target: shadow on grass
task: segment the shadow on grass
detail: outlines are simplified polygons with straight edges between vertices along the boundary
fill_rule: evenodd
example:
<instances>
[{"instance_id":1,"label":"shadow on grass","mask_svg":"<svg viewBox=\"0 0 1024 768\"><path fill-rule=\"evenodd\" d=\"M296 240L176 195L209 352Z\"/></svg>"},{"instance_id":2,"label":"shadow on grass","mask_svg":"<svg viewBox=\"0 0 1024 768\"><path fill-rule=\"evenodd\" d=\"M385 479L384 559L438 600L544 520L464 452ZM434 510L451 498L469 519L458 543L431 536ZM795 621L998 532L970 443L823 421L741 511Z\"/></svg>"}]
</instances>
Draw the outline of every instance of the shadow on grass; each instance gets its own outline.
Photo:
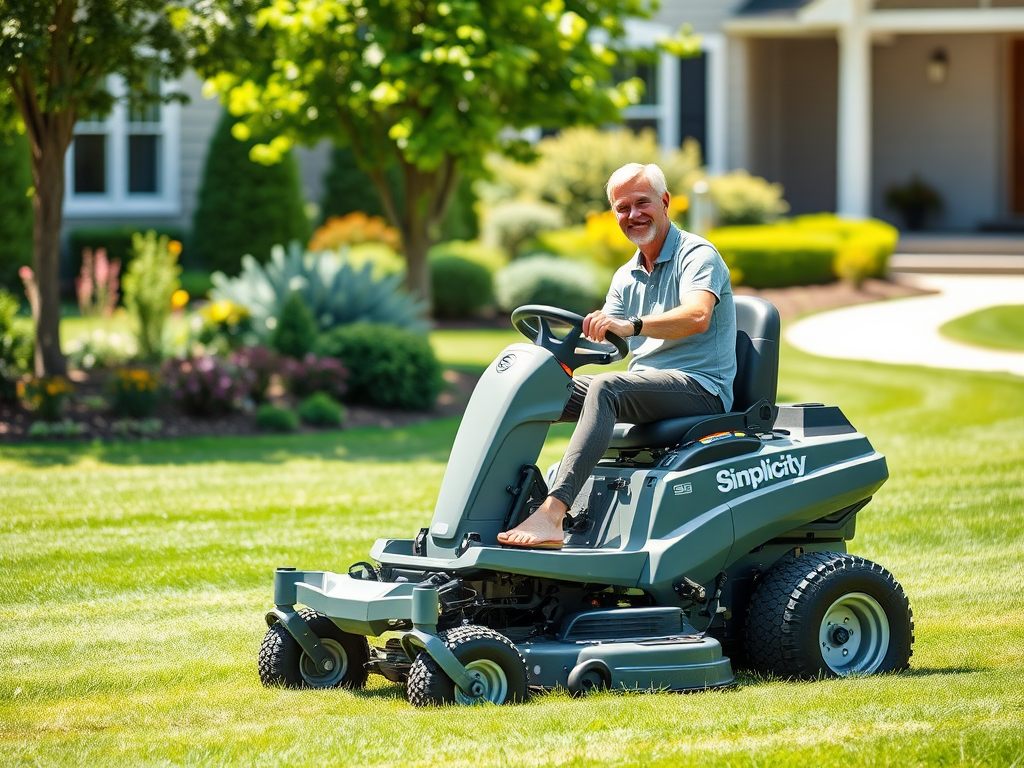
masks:
<instances>
[{"instance_id":1,"label":"shadow on grass","mask_svg":"<svg viewBox=\"0 0 1024 768\"><path fill-rule=\"evenodd\" d=\"M292 460L315 460L344 462L447 461L460 419L450 417L397 429L368 428L295 435L267 435L236 437L206 437L118 443L50 444L17 445L0 448L0 468L5 464L36 468L74 466L86 461L119 466L186 465L230 462L277 464Z\"/></svg>"}]
</instances>

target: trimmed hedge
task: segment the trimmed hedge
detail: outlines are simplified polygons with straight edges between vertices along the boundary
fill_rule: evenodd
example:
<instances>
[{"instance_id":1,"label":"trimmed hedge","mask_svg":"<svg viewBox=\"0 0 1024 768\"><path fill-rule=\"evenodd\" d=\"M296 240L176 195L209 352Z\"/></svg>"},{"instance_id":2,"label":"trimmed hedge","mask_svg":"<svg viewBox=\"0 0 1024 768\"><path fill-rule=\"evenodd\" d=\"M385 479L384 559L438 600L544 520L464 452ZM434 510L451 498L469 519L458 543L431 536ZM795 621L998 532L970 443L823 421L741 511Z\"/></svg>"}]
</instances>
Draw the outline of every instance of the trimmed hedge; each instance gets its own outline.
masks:
<instances>
[{"instance_id":1,"label":"trimmed hedge","mask_svg":"<svg viewBox=\"0 0 1024 768\"><path fill-rule=\"evenodd\" d=\"M471 317L494 303L493 278L489 269L480 263L460 256L440 254L429 259L434 316L440 318L462 318Z\"/></svg>"},{"instance_id":2,"label":"trimmed hedge","mask_svg":"<svg viewBox=\"0 0 1024 768\"><path fill-rule=\"evenodd\" d=\"M866 277L884 277L888 268L888 260L895 248L898 232L888 224L875 220L858 221L842 219L830 214L816 214L768 225L725 227L712 230L707 237L716 246L731 271L733 284L759 288L767 288L830 283L837 278L837 262L841 257L846 261L851 250L866 253L871 262L861 268Z\"/></svg>"},{"instance_id":3,"label":"trimmed hedge","mask_svg":"<svg viewBox=\"0 0 1024 768\"><path fill-rule=\"evenodd\" d=\"M397 326L368 323L354 323L337 327L319 338L313 350L317 355L339 358L349 371L345 401L380 407L413 410L428 410L433 407L443 384L442 369L426 336Z\"/></svg>"}]
</instances>

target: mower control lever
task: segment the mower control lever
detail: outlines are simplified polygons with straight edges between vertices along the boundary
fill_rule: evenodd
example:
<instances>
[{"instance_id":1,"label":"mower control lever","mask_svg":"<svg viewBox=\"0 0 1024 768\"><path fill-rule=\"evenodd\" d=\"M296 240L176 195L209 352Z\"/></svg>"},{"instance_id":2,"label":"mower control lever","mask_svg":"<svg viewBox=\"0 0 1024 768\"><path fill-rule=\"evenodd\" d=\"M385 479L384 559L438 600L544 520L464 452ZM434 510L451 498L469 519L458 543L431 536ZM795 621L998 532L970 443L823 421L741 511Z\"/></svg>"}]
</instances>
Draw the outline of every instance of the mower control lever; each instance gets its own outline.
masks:
<instances>
[{"instance_id":1,"label":"mower control lever","mask_svg":"<svg viewBox=\"0 0 1024 768\"><path fill-rule=\"evenodd\" d=\"M606 332L606 342L591 341L582 335L584 317L575 313L555 307L541 305L525 305L513 311L511 318L514 327L537 345L551 352L555 359L571 371L586 364L610 364L625 358L630 351L625 340L613 333ZM570 327L569 332L560 338L552 332L551 323Z\"/></svg>"}]
</instances>

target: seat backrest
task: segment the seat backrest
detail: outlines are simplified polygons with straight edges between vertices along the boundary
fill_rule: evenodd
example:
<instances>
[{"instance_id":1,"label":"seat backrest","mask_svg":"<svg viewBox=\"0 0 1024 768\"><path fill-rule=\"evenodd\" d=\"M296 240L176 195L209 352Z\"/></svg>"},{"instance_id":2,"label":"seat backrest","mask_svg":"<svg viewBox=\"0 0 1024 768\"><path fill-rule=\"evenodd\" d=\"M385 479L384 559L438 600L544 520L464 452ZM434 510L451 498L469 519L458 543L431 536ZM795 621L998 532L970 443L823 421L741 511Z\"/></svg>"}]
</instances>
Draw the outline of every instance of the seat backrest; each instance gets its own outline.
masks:
<instances>
[{"instance_id":1,"label":"seat backrest","mask_svg":"<svg viewBox=\"0 0 1024 768\"><path fill-rule=\"evenodd\" d=\"M751 296L739 295L734 297L737 329L736 351L737 355L737 371L733 389L734 398L733 411L744 411L759 400L766 399L774 406L777 395L780 329L780 316L775 306L766 300Z\"/></svg>"}]
</instances>

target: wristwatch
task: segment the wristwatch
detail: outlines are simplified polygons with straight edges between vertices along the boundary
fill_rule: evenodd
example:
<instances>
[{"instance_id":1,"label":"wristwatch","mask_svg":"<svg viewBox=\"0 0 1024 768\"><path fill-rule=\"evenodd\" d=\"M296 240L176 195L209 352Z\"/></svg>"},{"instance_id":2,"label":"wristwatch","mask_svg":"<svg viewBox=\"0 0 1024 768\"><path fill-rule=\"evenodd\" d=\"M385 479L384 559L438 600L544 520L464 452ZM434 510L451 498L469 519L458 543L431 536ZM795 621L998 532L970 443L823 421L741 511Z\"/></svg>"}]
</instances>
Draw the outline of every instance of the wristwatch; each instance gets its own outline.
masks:
<instances>
[{"instance_id":1,"label":"wristwatch","mask_svg":"<svg viewBox=\"0 0 1024 768\"><path fill-rule=\"evenodd\" d=\"M639 336L642 330L643 326L643 322L641 318L637 316L633 316L628 318L628 322L632 323L633 327L633 336Z\"/></svg>"}]
</instances>

